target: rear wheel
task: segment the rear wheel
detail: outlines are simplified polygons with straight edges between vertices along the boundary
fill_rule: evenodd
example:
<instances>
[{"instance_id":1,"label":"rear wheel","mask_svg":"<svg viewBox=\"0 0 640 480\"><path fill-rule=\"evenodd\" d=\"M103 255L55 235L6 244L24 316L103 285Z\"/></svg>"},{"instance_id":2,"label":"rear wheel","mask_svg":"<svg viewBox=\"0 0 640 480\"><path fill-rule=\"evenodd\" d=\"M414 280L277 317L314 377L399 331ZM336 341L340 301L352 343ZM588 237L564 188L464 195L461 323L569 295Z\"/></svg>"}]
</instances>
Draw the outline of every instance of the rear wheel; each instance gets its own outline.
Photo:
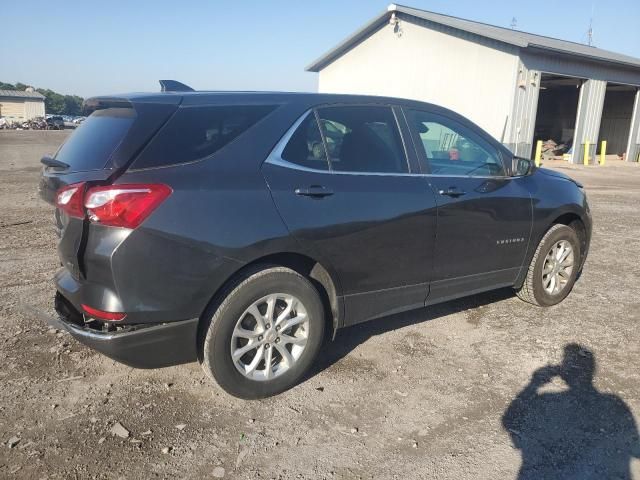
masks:
<instances>
[{"instance_id":1,"label":"rear wheel","mask_svg":"<svg viewBox=\"0 0 640 480\"><path fill-rule=\"evenodd\" d=\"M294 386L310 367L318 353L324 336L324 310L322 301L316 289L308 279L294 271L283 267L272 267L251 273L233 288L214 311L209 312L210 320L204 339L201 362L204 369L227 392L235 396L246 399L262 398L277 394Z\"/></svg>"},{"instance_id":2,"label":"rear wheel","mask_svg":"<svg viewBox=\"0 0 640 480\"><path fill-rule=\"evenodd\" d=\"M576 280L581 256L579 239L574 229L565 225L558 224L551 227L540 241L530 265L523 286L517 291L517 295L524 301L540 306L550 306L561 302L570 292Z\"/></svg>"}]
</instances>

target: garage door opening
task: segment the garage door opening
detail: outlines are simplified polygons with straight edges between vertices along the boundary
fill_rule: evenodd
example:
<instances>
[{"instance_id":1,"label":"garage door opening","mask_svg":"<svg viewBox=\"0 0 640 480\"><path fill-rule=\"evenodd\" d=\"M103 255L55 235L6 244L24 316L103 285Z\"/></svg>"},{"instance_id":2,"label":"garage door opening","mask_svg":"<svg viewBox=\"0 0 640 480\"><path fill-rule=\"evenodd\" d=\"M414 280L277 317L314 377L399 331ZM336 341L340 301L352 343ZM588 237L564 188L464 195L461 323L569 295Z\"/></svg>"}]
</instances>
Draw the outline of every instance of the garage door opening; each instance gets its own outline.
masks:
<instances>
[{"instance_id":1,"label":"garage door opening","mask_svg":"<svg viewBox=\"0 0 640 480\"><path fill-rule=\"evenodd\" d=\"M637 88L632 86L608 83L606 89L599 133L598 154L600 154L603 139L607 142L606 150L607 154L616 155L622 159L625 155L630 131L635 97Z\"/></svg>"},{"instance_id":2,"label":"garage door opening","mask_svg":"<svg viewBox=\"0 0 640 480\"><path fill-rule=\"evenodd\" d=\"M545 158L562 158L562 155L572 150L580 92L583 80L575 78L543 73L541 77L540 88L534 133L534 147L540 139L543 143L542 153ZM532 158L535 154L535 147L532 152Z\"/></svg>"}]
</instances>

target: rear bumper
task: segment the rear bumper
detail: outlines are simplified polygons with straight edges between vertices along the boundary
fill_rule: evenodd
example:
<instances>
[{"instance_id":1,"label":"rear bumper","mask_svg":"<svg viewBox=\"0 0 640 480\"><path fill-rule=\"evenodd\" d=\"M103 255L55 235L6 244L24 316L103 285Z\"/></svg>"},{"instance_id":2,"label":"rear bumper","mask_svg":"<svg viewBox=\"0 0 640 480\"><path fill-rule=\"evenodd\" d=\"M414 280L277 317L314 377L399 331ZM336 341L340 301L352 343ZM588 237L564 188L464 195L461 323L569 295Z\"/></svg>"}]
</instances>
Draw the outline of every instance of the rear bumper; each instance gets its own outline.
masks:
<instances>
[{"instance_id":1,"label":"rear bumper","mask_svg":"<svg viewBox=\"0 0 640 480\"><path fill-rule=\"evenodd\" d=\"M58 325L69 332L75 339L93 349L119 362L132 367L145 369L165 367L190 362L197 360L197 341L198 319L194 319L158 324L128 325L121 330L109 331L102 331L85 325L83 316L61 294L57 292L55 305L58 316Z\"/></svg>"}]
</instances>

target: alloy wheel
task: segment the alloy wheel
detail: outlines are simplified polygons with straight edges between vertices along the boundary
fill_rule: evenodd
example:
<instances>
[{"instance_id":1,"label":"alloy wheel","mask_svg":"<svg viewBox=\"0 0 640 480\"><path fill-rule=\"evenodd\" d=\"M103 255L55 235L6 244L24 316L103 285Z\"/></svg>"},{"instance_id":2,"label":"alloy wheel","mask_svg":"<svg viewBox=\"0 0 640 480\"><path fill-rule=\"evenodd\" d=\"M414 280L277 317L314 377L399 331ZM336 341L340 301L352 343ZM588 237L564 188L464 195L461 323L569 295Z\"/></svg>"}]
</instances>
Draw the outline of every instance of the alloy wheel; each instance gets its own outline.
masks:
<instances>
[{"instance_id":1,"label":"alloy wheel","mask_svg":"<svg viewBox=\"0 0 640 480\"><path fill-rule=\"evenodd\" d=\"M231 338L231 356L236 369L244 376L252 380L265 381L280 376L291 368L301 356L307 343L309 332L309 320L306 309L299 299L289 294L277 293L265 296L251 304L238 319Z\"/></svg>"},{"instance_id":2,"label":"alloy wheel","mask_svg":"<svg viewBox=\"0 0 640 480\"><path fill-rule=\"evenodd\" d=\"M544 290L551 295L557 295L566 287L571 277L574 266L574 250L570 243L566 240L560 240L554 244L547 254L543 265L542 276L542 282Z\"/></svg>"}]
</instances>

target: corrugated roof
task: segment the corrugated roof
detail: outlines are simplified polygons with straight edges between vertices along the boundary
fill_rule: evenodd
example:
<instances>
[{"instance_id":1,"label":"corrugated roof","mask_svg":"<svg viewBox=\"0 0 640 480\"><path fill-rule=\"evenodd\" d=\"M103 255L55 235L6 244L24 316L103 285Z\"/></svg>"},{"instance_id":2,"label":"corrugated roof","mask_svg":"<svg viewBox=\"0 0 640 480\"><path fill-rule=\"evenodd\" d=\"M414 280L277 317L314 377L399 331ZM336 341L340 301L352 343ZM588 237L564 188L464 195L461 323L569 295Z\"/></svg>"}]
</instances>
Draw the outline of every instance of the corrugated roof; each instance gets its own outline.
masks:
<instances>
[{"instance_id":1,"label":"corrugated roof","mask_svg":"<svg viewBox=\"0 0 640 480\"><path fill-rule=\"evenodd\" d=\"M441 14L399 5L391 4L387 11L382 14L334 48L308 66L305 70L316 72L336 59L364 39L389 20L390 15L394 12L411 16L424 20L478 35L522 48L542 49L552 52L572 55L592 60L617 64L640 69L640 59L574 42L529 33Z\"/></svg>"},{"instance_id":2,"label":"corrugated roof","mask_svg":"<svg viewBox=\"0 0 640 480\"><path fill-rule=\"evenodd\" d=\"M43 95L37 92L31 92L15 90L8 90L0 89L0 97L25 98L42 99L46 98Z\"/></svg>"}]
</instances>

